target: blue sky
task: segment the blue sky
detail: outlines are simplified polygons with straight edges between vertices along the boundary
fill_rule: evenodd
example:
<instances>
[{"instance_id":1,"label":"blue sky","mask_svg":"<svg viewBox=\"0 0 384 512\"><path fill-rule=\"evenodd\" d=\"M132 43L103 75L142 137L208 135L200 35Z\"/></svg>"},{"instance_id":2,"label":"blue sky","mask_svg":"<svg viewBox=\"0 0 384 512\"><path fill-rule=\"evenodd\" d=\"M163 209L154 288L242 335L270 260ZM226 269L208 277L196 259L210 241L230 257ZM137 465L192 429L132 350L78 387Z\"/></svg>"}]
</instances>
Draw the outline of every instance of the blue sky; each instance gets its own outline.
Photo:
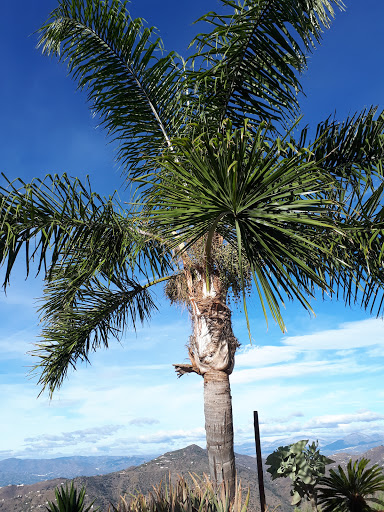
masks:
<instances>
[{"instance_id":1,"label":"blue sky","mask_svg":"<svg viewBox=\"0 0 384 512\"><path fill-rule=\"evenodd\" d=\"M91 358L92 366L79 366L50 402L46 394L36 398L40 390L27 373L35 361L27 354L39 333L36 299L41 295L41 280L32 276L26 282L24 265L21 261L13 275L7 295L0 294L0 408L3 419L0 423L0 459L13 456L40 457L80 454L156 454L192 443L204 444L203 392L202 379L194 375L177 379L171 364L185 361L190 326L187 314L168 305L159 287L158 294L159 311L150 323L134 333L129 331L120 345L113 342L109 351L102 350ZM291 437L333 440L355 431L384 433L384 392L382 375L384 367L384 324L357 307L346 308L341 303L319 300L313 303L317 316L312 318L295 304L288 304L285 317L288 333L284 335L272 323L267 329L256 300L249 304L254 345L249 345L243 315L234 313L234 330L242 345L237 357L235 371L231 376L236 444L252 441L252 410L259 410L263 442ZM121 185L118 166L114 162L114 147L108 144L104 132L98 130L87 107L84 94L77 92L65 69L52 60L41 56L35 48L36 38L33 34L56 4L55 0L39 0L39 2L5 3L0 21L0 43L2 50L0 169L10 178L22 177L25 181L56 172L84 178L89 173L94 189L106 196ZM383 34L384 4L375 0L349 1L347 12L339 14L319 49L310 57L310 69L302 79L307 96L302 102L305 122L314 123L334 113L341 119L372 104L384 105ZM191 24L198 16L217 5L215 0L188 2L172 0L140 0L131 2L131 12L159 28L167 48L183 54L196 29ZM126 201L126 193L121 189L120 196Z\"/></svg>"}]
</instances>

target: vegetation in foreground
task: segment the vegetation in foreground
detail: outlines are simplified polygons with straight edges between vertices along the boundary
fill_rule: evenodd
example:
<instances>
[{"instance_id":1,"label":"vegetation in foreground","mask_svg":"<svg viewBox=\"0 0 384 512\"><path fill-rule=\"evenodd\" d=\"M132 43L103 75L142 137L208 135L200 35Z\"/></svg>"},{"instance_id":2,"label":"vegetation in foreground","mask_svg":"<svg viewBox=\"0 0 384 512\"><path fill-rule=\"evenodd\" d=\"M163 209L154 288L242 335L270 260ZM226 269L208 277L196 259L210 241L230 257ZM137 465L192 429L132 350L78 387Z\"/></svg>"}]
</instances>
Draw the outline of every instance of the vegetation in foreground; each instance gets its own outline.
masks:
<instances>
[{"instance_id":1,"label":"vegetation in foreground","mask_svg":"<svg viewBox=\"0 0 384 512\"><path fill-rule=\"evenodd\" d=\"M307 446L308 440L302 440L288 446L280 447L267 457L266 463L271 467L267 470L272 475L272 479L289 476L292 481L292 505L300 505L303 500L307 501L301 510L306 512L310 510L314 512L369 512L375 510L381 510L384 505L383 496L377 493L384 492L384 473L377 463L369 467L369 459L364 458L354 461L350 460L347 465L346 472L339 464L337 470L330 469L329 476L325 477L325 466L334 461L320 454L317 443L312 443ZM373 508L368 502L375 504L380 508Z\"/></svg>"},{"instance_id":2,"label":"vegetation in foreground","mask_svg":"<svg viewBox=\"0 0 384 512\"><path fill-rule=\"evenodd\" d=\"M87 507L85 507L85 503L86 491L85 487L82 487L79 492L72 481L69 489L67 485L56 488L55 493L56 499L56 503L48 502L48 506L46 508L48 512L88 512L92 509L92 512L98 512L99 509L94 509L93 502Z\"/></svg>"},{"instance_id":3,"label":"vegetation in foreground","mask_svg":"<svg viewBox=\"0 0 384 512\"><path fill-rule=\"evenodd\" d=\"M372 502L381 506L380 510L384 508L384 502L381 495L379 498L375 493L384 491L384 475L382 469L376 464L370 467L368 465L370 461L363 457L361 460L349 461L347 466L346 471L339 465L337 471L331 469L329 477L324 477L320 479L319 496L319 502L322 506L322 512L333 512L336 510L340 512L366 512L374 509L370 506L368 502Z\"/></svg>"},{"instance_id":4,"label":"vegetation in foreground","mask_svg":"<svg viewBox=\"0 0 384 512\"><path fill-rule=\"evenodd\" d=\"M284 446L280 447L267 457L266 464L270 466L267 470L271 475L273 480L282 477L290 477L292 481L292 487L291 494L292 498L291 505L299 505L304 500L308 500L311 504L312 510L317 511L317 486L321 478L325 473L325 466L332 463L333 461L321 454L318 447L318 443L313 442L307 446L308 440L302 440L288 446Z\"/></svg>"},{"instance_id":5,"label":"vegetation in foreground","mask_svg":"<svg viewBox=\"0 0 384 512\"><path fill-rule=\"evenodd\" d=\"M330 469L329 476L324 476L326 465L333 461L320 454L316 443L307 445L308 441L304 440L285 447L280 447L268 457L270 466L269 471L274 478L288 476L292 479L293 512L366 512L383 511L384 503L384 472L377 464L370 466L367 458L348 462L346 471L339 465L337 470ZM250 489L245 494L240 482L236 482L235 492L231 498L228 487L223 484L217 487L205 474L203 479L196 475L189 474L191 484L184 478L179 476L176 481L172 481L170 475L167 481L158 484L146 495L140 493L122 496L116 505L111 504L107 512L247 512L250 496ZM98 512L93 507L93 503L86 508L84 504L85 488L77 492L73 483L69 486L59 488L55 491L57 504L49 503L48 512ZM278 512L279 505L272 510L269 506L265 512ZM302 504L300 508L294 506Z\"/></svg>"},{"instance_id":6,"label":"vegetation in foreground","mask_svg":"<svg viewBox=\"0 0 384 512\"><path fill-rule=\"evenodd\" d=\"M154 487L152 492L146 495L140 494L122 497L116 507L112 505L110 512L206 512L246 512L249 501L249 489L244 498L241 482L237 483L233 499L230 499L228 488L222 484L216 489L212 481L206 476L200 478L196 475L189 475L193 482L190 486L184 477L180 477L173 484L170 478L163 486L162 482Z\"/></svg>"}]
</instances>

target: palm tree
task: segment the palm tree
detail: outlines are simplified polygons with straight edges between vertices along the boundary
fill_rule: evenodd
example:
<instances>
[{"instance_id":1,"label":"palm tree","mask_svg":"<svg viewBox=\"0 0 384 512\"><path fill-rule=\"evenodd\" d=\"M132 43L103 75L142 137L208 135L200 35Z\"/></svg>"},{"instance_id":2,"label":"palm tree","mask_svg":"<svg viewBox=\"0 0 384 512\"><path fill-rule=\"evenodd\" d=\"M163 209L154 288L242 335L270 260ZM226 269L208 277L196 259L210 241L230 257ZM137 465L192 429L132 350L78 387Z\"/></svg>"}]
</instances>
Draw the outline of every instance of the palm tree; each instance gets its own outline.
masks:
<instances>
[{"instance_id":1,"label":"palm tree","mask_svg":"<svg viewBox=\"0 0 384 512\"><path fill-rule=\"evenodd\" d=\"M318 491L319 493L318 500L323 512L332 512L337 510L339 512L368 512L372 510L367 501L370 501L384 505L383 501L372 496L379 491L384 491L384 475L382 469L376 464L370 467L366 467L371 462L367 459L363 458L361 460L349 461L345 472L339 464L338 471L331 469L329 477L324 477L319 481L319 485L324 487L319 487Z\"/></svg>"},{"instance_id":2,"label":"palm tree","mask_svg":"<svg viewBox=\"0 0 384 512\"><path fill-rule=\"evenodd\" d=\"M118 159L129 183L135 184L135 198L127 209L114 197L104 198L92 191L90 183L62 176L49 176L27 184L19 180L4 183L1 192L0 260L6 267L4 287L8 285L14 263L24 250L28 275L30 259L37 259L46 282L44 300L40 311L44 327L37 347L39 384L51 393L61 385L69 369L124 331L125 326L148 319L156 306L151 290L162 281L171 300L187 304L193 328L189 344L190 365L175 365L178 376L193 372L203 376L207 441L211 475L219 482L226 480L232 493L235 481L232 410L229 380L238 343L232 329L229 294L242 297L247 323L246 296L253 284L266 318L268 310L284 332L281 306L286 299L296 299L311 312L310 300L316 289L350 303L357 302L377 313L382 310L382 171L384 116L372 108L340 123L326 119L318 124L312 142L307 128L298 128L300 74L306 67L306 57L333 18L333 7L343 7L341 0L220 0L225 14L211 12L200 19L209 28L193 40L195 52L186 62L173 53L164 54L161 39L139 19L131 19L125 3L118 0L61 0L39 33L42 51L66 63L79 88L87 91L92 110L118 146Z\"/></svg>"}]
</instances>

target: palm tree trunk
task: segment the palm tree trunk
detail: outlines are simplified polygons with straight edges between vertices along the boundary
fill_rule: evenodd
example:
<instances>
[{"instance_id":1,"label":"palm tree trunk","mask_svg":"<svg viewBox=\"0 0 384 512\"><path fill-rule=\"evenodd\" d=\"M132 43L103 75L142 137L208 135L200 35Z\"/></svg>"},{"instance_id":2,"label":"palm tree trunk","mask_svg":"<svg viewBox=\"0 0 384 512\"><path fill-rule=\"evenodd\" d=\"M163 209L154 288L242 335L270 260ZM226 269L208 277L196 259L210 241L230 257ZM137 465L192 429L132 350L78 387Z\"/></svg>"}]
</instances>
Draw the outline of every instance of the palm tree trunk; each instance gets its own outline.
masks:
<instances>
[{"instance_id":1,"label":"palm tree trunk","mask_svg":"<svg viewBox=\"0 0 384 512\"><path fill-rule=\"evenodd\" d=\"M186 272L189 292L190 313L192 318L193 332L189 342L189 355L192 365L176 365L176 371L181 375L187 372L195 372L204 377L204 401L205 423L210 476L217 484L226 483L230 496L234 496L235 484L235 461L233 443L233 426L231 397L229 377L233 369L235 352L239 344L233 333L230 310L226 303L226 292L217 276L210 274L210 286L207 288L206 281L205 268L198 269L194 267L194 273Z\"/></svg>"},{"instance_id":2,"label":"palm tree trunk","mask_svg":"<svg viewBox=\"0 0 384 512\"><path fill-rule=\"evenodd\" d=\"M219 484L225 481L228 486L229 495L233 497L235 490L235 462L233 442L233 429L232 408L229 377L226 372L213 370L204 373L204 401L205 423L207 447L210 473L211 478Z\"/></svg>"}]
</instances>

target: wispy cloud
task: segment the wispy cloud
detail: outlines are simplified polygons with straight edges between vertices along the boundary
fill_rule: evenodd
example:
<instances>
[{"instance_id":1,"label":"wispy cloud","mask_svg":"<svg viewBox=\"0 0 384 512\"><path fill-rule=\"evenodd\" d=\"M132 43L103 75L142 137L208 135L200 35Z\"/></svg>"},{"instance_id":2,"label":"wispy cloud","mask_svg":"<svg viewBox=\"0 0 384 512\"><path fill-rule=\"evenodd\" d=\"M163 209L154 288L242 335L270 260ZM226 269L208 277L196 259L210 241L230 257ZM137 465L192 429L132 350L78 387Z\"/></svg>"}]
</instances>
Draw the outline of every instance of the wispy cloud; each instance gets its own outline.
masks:
<instances>
[{"instance_id":1,"label":"wispy cloud","mask_svg":"<svg viewBox=\"0 0 384 512\"><path fill-rule=\"evenodd\" d=\"M127 422L131 425L143 426L148 425L152 425L160 423L158 419L152 418L146 418L142 417L144 418L136 418Z\"/></svg>"},{"instance_id":2,"label":"wispy cloud","mask_svg":"<svg viewBox=\"0 0 384 512\"><path fill-rule=\"evenodd\" d=\"M377 346L384 347L384 322L380 319L370 319L362 320L362 321L342 323L338 328L300 336L293 336L281 339L281 343L286 346L298 349L302 351L325 350L339 350L344 349L349 350L355 348L370 347Z\"/></svg>"},{"instance_id":3,"label":"wispy cloud","mask_svg":"<svg viewBox=\"0 0 384 512\"><path fill-rule=\"evenodd\" d=\"M35 452L39 450L47 453L68 447L73 447L80 444L91 445L95 444L102 440L109 438L124 427L123 425L105 425L103 426L90 428L67 432L63 432L59 434L44 434L34 437L24 438L24 452Z\"/></svg>"},{"instance_id":4,"label":"wispy cloud","mask_svg":"<svg viewBox=\"0 0 384 512\"><path fill-rule=\"evenodd\" d=\"M246 346L236 357L236 364L234 373L230 380L234 384L243 384L265 380L309 377L323 374L328 376L332 375L377 373L383 370L383 362L379 359L384 353L384 321L377 319L369 319L361 321L340 324L339 328L300 336L283 337L279 346ZM361 357L364 353L365 359Z\"/></svg>"},{"instance_id":5,"label":"wispy cloud","mask_svg":"<svg viewBox=\"0 0 384 512\"><path fill-rule=\"evenodd\" d=\"M12 358L32 359L29 353L34 347L33 343L36 342L36 331L32 329L28 328L27 329L23 329L8 335L2 335L0 338L0 361Z\"/></svg>"},{"instance_id":6,"label":"wispy cloud","mask_svg":"<svg viewBox=\"0 0 384 512\"><path fill-rule=\"evenodd\" d=\"M380 372L384 368L379 364L375 365L361 364L351 359L342 358L338 358L332 361L328 360L324 360L300 361L290 364L271 366L254 369L246 369L235 371L230 379L233 384L243 384L258 381L293 378L298 378L313 375L336 375L360 373L375 372Z\"/></svg>"},{"instance_id":7,"label":"wispy cloud","mask_svg":"<svg viewBox=\"0 0 384 512\"><path fill-rule=\"evenodd\" d=\"M246 345L236 356L236 368L249 367L264 367L273 364L286 363L295 359L297 355L298 351L296 347L266 346L254 346Z\"/></svg>"},{"instance_id":8,"label":"wispy cloud","mask_svg":"<svg viewBox=\"0 0 384 512\"><path fill-rule=\"evenodd\" d=\"M352 414L325 415L312 418L312 419L304 424L304 428L333 428L352 423L356 423L361 422L365 423L373 422L379 420L384 421L384 415L375 412L369 411L358 411Z\"/></svg>"},{"instance_id":9,"label":"wispy cloud","mask_svg":"<svg viewBox=\"0 0 384 512\"><path fill-rule=\"evenodd\" d=\"M172 444L178 443L185 446L187 444L195 442L205 442L205 431L203 427L189 430L182 430L184 429L175 430L159 431L149 435L138 436L138 442L146 444Z\"/></svg>"}]
</instances>

